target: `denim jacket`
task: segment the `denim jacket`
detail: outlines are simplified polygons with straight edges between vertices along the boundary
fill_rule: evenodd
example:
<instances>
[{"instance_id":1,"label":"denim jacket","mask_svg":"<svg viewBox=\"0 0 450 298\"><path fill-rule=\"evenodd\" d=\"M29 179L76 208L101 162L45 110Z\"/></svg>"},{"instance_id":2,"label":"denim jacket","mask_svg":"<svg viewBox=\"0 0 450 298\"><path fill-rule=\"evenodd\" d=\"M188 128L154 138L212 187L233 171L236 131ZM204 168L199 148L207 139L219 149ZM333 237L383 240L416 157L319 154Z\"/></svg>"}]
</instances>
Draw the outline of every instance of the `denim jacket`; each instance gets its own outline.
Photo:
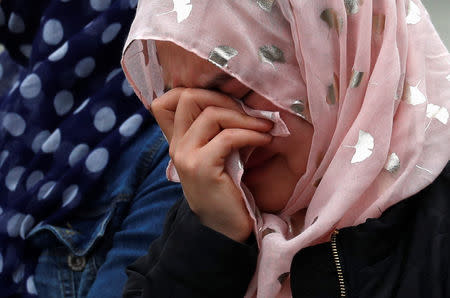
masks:
<instances>
[{"instance_id":1,"label":"denim jacket","mask_svg":"<svg viewBox=\"0 0 450 298\"><path fill-rule=\"evenodd\" d=\"M161 233L165 216L170 207L183 194L180 185L167 181L165 171L168 161L168 144L153 118L149 124L114 164L110 167L101 183L86 204L82 205L69 221L58 225L43 225L35 227L28 236L31 246L42 250L35 273L35 283L39 296L48 298L71 297L120 297L126 280L125 267L146 253L151 242Z\"/></svg>"}]
</instances>

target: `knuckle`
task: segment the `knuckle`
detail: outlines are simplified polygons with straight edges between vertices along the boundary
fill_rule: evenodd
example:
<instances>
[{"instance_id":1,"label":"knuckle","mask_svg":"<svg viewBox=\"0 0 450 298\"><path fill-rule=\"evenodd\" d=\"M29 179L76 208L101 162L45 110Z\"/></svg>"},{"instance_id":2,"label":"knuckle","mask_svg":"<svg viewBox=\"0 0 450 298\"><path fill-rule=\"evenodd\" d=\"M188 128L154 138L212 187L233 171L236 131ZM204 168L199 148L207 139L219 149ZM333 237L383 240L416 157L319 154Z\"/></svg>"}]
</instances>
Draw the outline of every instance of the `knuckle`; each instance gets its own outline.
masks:
<instances>
[{"instance_id":1,"label":"knuckle","mask_svg":"<svg viewBox=\"0 0 450 298\"><path fill-rule=\"evenodd\" d=\"M182 172L191 176L199 172L200 167L200 160L198 159L194 156L190 155L190 156L181 152L176 152L172 160L178 170L182 171Z\"/></svg>"},{"instance_id":2,"label":"knuckle","mask_svg":"<svg viewBox=\"0 0 450 298\"><path fill-rule=\"evenodd\" d=\"M220 134L221 142L225 145L229 145L233 143L233 140L236 134L236 133L234 130L230 129L226 129L220 132Z\"/></svg>"},{"instance_id":3,"label":"knuckle","mask_svg":"<svg viewBox=\"0 0 450 298\"><path fill-rule=\"evenodd\" d=\"M183 158L183 159L181 167L183 171L184 172L191 175L197 174L200 168L200 161L196 158L192 157L186 158L187 157Z\"/></svg>"},{"instance_id":4,"label":"knuckle","mask_svg":"<svg viewBox=\"0 0 450 298\"><path fill-rule=\"evenodd\" d=\"M186 103L192 101L195 97L195 92L193 89L189 88L184 88L181 93L179 98L179 102L184 103Z\"/></svg>"},{"instance_id":5,"label":"knuckle","mask_svg":"<svg viewBox=\"0 0 450 298\"><path fill-rule=\"evenodd\" d=\"M164 105L165 101L163 100L153 100L150 106L151 110L154 114L156 114L160 111L164 109Z\"/></svg>"},{"instance_id":6,"label":"knuckle","mask_svg":"<svg viewBox=\"0 0 450 298\"><path fill-rule=\"evenodd\" d=\"M205 117L209 119L216 119L220 114L217 108L213 106L208 106L202 111L203 117Z\"/></svg>"}]
</instances>

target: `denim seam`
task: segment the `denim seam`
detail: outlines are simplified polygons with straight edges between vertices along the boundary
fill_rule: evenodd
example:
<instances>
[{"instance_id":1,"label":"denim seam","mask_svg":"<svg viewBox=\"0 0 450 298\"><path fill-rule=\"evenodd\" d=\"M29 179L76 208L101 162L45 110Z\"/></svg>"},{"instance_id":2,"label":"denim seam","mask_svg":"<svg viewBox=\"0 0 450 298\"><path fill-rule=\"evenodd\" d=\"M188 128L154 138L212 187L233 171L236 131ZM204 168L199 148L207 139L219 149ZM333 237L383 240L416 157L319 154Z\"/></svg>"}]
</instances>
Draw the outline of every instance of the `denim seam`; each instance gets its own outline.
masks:
<instances>
[{"instance_id":1,"label":"denim seam","mask_svg":"<svg viewBox=\"0 0 450 298\"><path fill-rule=\"evenodd\" d=\"M153 162L155 158L155 154L162 148L165 141L166 141L163 135L161 135L158 140L146 153L142 158L140 158L138 165L135 171L137 179L136 184L137 185L141 185L145 179L148 175L151 169L151 165Z\"/></svg>"}]
</instances>

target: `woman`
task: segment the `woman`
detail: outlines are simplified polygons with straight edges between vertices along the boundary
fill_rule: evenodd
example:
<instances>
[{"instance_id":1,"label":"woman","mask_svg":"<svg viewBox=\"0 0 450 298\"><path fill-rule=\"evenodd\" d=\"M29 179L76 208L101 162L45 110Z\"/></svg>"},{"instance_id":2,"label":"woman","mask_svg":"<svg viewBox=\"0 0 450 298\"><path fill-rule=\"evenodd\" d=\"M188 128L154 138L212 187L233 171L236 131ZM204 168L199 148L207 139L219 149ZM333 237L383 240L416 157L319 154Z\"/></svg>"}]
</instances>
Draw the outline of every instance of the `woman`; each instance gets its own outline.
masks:
<instances>
[{"instance_id":1,"label":"woman","mask_svg":"<svg viewBox=\"0 0 450 298\"><path fill-rule=\"evenodd\" d=\"M167 172L170 179L181 182L186 200L178 203L166 221L166 229L161 238L152 245L148 254L129 267L129 279L124 296L157 297L284 297L445 297L448 293L448 262L449 204L446 198L449 182L448 169L440 176L450 157L448 117L450 58L420 1L281 1L188 2L140 1L123 57L124 70L139 97L151 109L169 141L172 160ZM256 241L259 253L251 246ZM158 97L152 104L153 92ZM163 94L164 87L172 90Z\"/></svg>"},{"instance_id":2,"label":"woman","mask_svg":"<svg viewBox=\"0 0 450 298\"><path fill-rule=\"evenodd\" d=\"M156 123L135 97L119 66L119 60L124 39L135 12L136 1L59 1L36 1L2 0L0 6L0 41L7 49L0 56L0 296L5 297L119 297L126 280L125 267L144 253L153 239L161 233L164 215L181 193L181 188L165 179L165 166L168 160L167 145Z\"/></svg>"}]
</instances>

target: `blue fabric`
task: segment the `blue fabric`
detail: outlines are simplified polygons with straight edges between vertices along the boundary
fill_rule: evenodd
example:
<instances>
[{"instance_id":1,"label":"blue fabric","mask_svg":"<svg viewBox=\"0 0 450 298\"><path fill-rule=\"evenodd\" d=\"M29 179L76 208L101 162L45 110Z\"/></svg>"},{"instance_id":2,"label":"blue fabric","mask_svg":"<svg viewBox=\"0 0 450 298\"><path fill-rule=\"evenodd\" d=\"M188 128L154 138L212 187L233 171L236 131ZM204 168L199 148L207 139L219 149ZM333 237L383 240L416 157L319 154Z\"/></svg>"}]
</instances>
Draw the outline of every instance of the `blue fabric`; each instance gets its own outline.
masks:
<instances>
[{"instance_id":1,"label":"blue fabric","mask_svg":"<svg viewBox=\"0 0 450 298\"><path fill-rule=\"evenodd\" d=\"M134 14L137 1L133 0L1 0L0 5L0 42L4 44L8 51L0 55L0 273L0 296L36 296L33 274L40 251L29 247L26 242L32 230L34 235L41 229L53 232L66 245L76 253L81 254L88 252L99 236L103 235L116 210L106 198L97 202L95 194L100 187L106 172L148 124L151 118L135 97L120 68L119 63L122 46ZM71 229L62 228L62 224L73 217L77 210L91 210L93 218L78 222L79 235Z\"/></svg>"},{"instance_id":2,"label":"blue fabric","mask_svg":"<svg viewBox=\"0 0 450 298\"><path fill-rule=\"evenodd\" d=\"M165 169L168 163L167 144L155 122L140 134L130 148L123 152L112 168L108 169L98 191L99 196L93 193L89 204L83 206L62 226L49 225L35 228L28 237L36 247L45 248L39 259L34 279L40 297L56 298L65 297L120 297L126 280L125 267L147 252L149 245L162 231L164 219L168 210L182 194L180 185L169 182L165 177ZM80 271L73 270L67 260L70 255L82 256L86 263Z\"/></svg>"}]
</instances>

